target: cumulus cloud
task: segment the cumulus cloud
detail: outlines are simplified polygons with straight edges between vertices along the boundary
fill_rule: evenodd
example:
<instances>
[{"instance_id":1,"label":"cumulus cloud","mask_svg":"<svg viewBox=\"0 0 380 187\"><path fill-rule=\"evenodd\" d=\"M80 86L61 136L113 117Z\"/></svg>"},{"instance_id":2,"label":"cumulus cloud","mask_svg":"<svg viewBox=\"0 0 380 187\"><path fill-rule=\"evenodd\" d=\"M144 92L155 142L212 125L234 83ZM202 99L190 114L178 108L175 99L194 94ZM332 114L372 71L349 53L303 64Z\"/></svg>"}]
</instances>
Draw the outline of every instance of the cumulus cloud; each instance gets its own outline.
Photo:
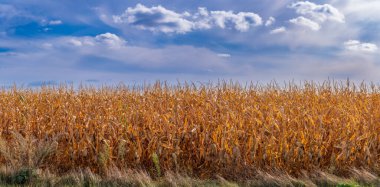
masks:
<instances>
[{"instance_id":1,"label":"cumulus cloud","mask_svg":"<svg viewBox=\"0 0 380 187\"><path fill-rule=\"evenodd\" d=\"M373 53L379 50L376 44L368 43L364 43L357 40L349 40L344 43L344 46L346 50L358 52L364 52Z\"/></svg>"},{"instance_id":2,"label":"cumulus cloud","mask_svg":"<svg viewBox=\"0 0 380 187\"><path fill-rule=\"evenodd\" d=\"M211 19L215 25L223 29L226 28L234 28L239 31L243 32L248 30L253 26L257 26L262 25L262 18L258 15L254 13L250 12L244 12L234 13L231 11L211 11L210 13Z\"/></svg>"},{"instance_id":3,"label":"cumulus cloud","mask_svg":"<svg viewBox=\"0 0 380 187\"><path fill-rule=\"evenodd\" d=\"M289 21L294 24L307 27L311 29L312 30L316 31L320 30L322 26L321 25L326 22L328 21L341 23L345 23L345 17L343 13L342 13L336 8L329 4L321 4L323 5L316 4L312 2L306 1L300 1L294 3L289 6L289 8L295 9L296 13L300 15L299 17L291 19Z\"/></svg>"},{"instance_id":4,"label":"cumulus cloud","mask_svg":"<svg viewBox=\"0 0 380 187\"><path fill-rule=\"evenodd\" d=\"M320 30L321 26L316 22L313 22L315 21L309 19L302 16L289 20L290 22L296 25L303 26L308 28L314 31L316 31Z\"/></svg>"},{"instance_id":5,"label":"cumulus cloud","mask_svg":"<svg viewBox=\"0 0 380 187\"><path fill-rule=\"evenodd\" d=\"M267 21L265 22L265 26L269 26L273 25L276 20L274 17L269 17Z\"/></svg>"},{"instance_id":6,"label":"cumulus cloud","mask_svg":"<svg viewBox=\"0 0 380 187\"><path fill-rule=\"evenodd\" d=\"M63 39L63 43L66 43L72 46L78 47L91 46L100 46L112 49L118 49L125 46L127 42L122 38L112 33L105 33L101 34L94 36L96 37L69 37L64 40Z\"/></svg>"},{"instance_id":7,"label":"cumulus cloud","mask_svg":"<svg viewBox=\"0 0 380 187\"><path fill-rule=\"evenodd\" d=\"M209 11L204 7L199 7L198 10L198 12L193 15L192 18L192 19L196 21L194 21L194 29L199 29L203 30L210 29L213 27L212 23L212 19L211 19Z\"/></svg>"},{"instance_id":8,"label":"cumulus cloud","mask_svg":"<svg viewBox=\"0 0 380 187\"><path fill-rule=\"evenodd\" d=\"M286 32L286 28L284 27L280 27L276 28L270 31L270 34L276 34Z\"/></svg>"},{"instance_id":9,"label":"cumulus cloud","mask_svg":"<svg viewBox=\"0 0 380 187\"><path fill-rule=\"evenodd\" d=\"M173 33L171 32L180 33L185 33L191 31L193 24L192 22L185 19L186 15L177 13L173 11L167 9L161 6L156 6L149 8L141 4L137 4L134 8L130 7L121 15L117 16L113 16L114 23L127 23L131 25L135 26L140 29L154 31L158 31L166 33Z\"/></svg>"},{"instance_id":10,"label":"cumulus cloud","mask_svg":"<svg viewBox=\"0 0 380 187\"><path fill-rule=\"evenodd\" d=\"M223 29L234 29L243 32L247 31L252 27L258 26L263 24L262 18L258 14L251 12L239 12L235 13L232 11L209 11L204 7L199 7L197 12L193 14L188 12L180 13L170 10L160 6L147 7L141 4L138 4L134 7L129 7L122 15L113 15L113 22L117 24L125 24L131 25L143 30L148 30L156 32L171 33L181 33L181 34L196 30L202 30L211 29L217 27Z\"/></svg>"},{"instance_id":11,"label":"cumulus cloud","mask_svg":"<svg viewBox=\"0 0 380 187\"><path fill-rule=\"evenodd\" d=\"M98 35L95 37L95 41L102 43L109 47L114 48L118 48L124 46L126 43L126 41L118 36L114 34L110 33L106 33Z\"/></svg>"},{"instance_id":12,"label":"cumulus cloud","mask_svg":"<svg viewBox=\"0 0 380 187\"><path fill-rule=\"evenodd\" d=\"M241 12L235 13L232 11L209 11L204 7L199 7L198 12L193 15L194 29L210 29L214 27L218 27L222 29L234 29L243 32L248 31L252 27L258 26L263 24L262 18L258 15L252 12Z\"/></svg>"},{"instance_id":13,"label":"cumulus cloud","mask_svg":"<svg viewBox=\"0 0 380 187\"><path fill-rule=\"evenodd\" d=\"M296 10L296 13L307 16L309 16L313 19L320 22L324 22L328 20L333 21L344 23L345 21L345 16L337 9L331 5L329 4L318 5L314 3L307 1L301 1L299 2L293 3L290 7Z\"/></svg>"}]
</instances>

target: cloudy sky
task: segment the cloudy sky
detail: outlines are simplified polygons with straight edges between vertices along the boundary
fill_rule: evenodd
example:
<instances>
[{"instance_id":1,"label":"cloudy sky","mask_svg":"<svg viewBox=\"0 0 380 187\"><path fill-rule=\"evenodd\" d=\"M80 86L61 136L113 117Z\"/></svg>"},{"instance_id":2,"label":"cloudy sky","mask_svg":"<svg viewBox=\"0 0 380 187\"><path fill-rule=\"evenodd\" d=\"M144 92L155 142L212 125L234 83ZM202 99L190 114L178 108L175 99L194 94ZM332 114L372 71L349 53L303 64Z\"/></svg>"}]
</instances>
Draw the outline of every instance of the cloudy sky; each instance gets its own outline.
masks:
<instances>
[{"instance_id":1,"label":"cloudy sky","mask_svg":"<svg viewBox=\"0 0 380 187\"><path fill-rule=\"evenodd\" d=\"M230 80L262 82L271 81L307 80L346 79L380 82L380 13L380 0L313 0L307 1L285 0L201 0L154 0L148 1L118 0L64 1L42 0L0 0L0 85L7 85L15 83L31 86L39 85L43 82L52 83L66 82L83 83L116 83L121 81L129 83L160 80L177 81L201 81Z\"/></svg>"}]
</instances>

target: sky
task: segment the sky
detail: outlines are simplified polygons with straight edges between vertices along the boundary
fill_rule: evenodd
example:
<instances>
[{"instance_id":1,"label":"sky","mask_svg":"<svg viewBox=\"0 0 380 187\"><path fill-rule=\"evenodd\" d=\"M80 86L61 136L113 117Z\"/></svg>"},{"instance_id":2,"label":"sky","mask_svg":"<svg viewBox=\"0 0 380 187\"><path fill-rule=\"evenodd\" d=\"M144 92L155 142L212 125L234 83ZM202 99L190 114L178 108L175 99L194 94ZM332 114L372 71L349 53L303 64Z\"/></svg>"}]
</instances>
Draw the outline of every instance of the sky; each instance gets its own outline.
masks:
<instances>
[{"instance_id":1,"label":"sky","mask_svg":"<svg viewBox=\"0 0 380 187\"><path fill-rule=\"evenodd\" d=\"M307 1L285 0L154 0L147 1L119 0L64 1L44 0L0 0L0 85L5 86L15 84L29 86L38 86L42 84L76 83L93 84L112 84L122 82L129 84L147 82L153 82L157 80L173 82L183 81L202 82L229 80L244 82L257 82L303 80L323 81L328 79L341 80L350 79L356 81L379 82L380 78L380 11L380 0L313 0Z\"/></svg>"}]
</instances>

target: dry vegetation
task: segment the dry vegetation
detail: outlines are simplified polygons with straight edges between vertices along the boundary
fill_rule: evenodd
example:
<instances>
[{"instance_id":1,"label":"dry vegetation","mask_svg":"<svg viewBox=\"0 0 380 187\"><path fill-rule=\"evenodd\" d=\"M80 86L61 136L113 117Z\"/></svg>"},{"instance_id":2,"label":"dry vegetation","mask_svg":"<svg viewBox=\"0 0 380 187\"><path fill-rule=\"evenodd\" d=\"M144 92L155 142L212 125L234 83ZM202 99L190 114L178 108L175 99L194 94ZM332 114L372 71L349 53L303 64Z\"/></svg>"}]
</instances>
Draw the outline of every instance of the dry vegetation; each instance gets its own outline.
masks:
<instances>
[{"instance_id":1,"label":"dry vegetation","mask_svg":"<svg viewBox=\"0 0 380 187\"><path fill-rule=\"evenodd\" d=\"M159 178L171 172L204 179L214 179L220 177L236 181L254 179L267 173L299 178L306 177L323 178L323 172L342 177L366 176L366 180L376 180L380 170L380 88L374 85L327 82L322 84L306 83L299 85L292 83L281 87L274 83L263 86L252 84L222 83L207 86L188 84L169 86L163 83L157 83L150 86L132 87L74 88L66 86L52 87L43 87L37 90L25 89L3 89L0 93L0 163L6 168L16 170L23 168L40 169L63 173L80 169L84 169L100 175L107 175L110 169L126 171L130 169L145 171L150 177Z\"/></svg>"}]
</instances>

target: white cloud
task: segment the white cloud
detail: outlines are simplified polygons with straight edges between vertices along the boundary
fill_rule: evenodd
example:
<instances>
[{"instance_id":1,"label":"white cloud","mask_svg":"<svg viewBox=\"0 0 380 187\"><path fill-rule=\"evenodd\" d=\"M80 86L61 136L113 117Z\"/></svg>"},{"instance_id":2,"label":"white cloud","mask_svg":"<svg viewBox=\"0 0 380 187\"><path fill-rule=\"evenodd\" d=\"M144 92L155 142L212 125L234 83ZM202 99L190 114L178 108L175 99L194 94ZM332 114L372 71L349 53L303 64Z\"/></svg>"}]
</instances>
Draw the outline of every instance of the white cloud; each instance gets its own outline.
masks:
<instances>
[{"instance_id":1,"label":"white cloud","mask_svg":"<svg viewBox=\"0 0 380 187\"><path fill-rule=\"evenodd\" d=\"M313 22L315 21L309 19L302 16L289 20L290 22L296 25L307 27L312 30L315 31L316 31L320 30L321 26L316 22Z\"/></svg>"},{"instance_id":2,"label":"white cloud","mask_svg":"<svg viewBox=\"0 0 380 187\"><path fill-rule=\"evenodd\" d=\"M68 37L64 40L61 42L69 44L69 46L82 47L87 47L91 46L96 47L108 48L112 50L119 49L123 47L125 47L127 42L122 38L114 34L110 33L103 33L105 34L100 34L94 37Z\"/></svg>"},{"instance_id":3,"label":"white cloud","mask_svg":"<svg viewBox=\"0 0 380 187\"><path fill-rule=\"evenodd\" d=\"M345 49L350 51L361 52L366 52L373 53L379 50L376 44L368 43L363 43L357 40L350 40L344 43L344 45Z\"/></svg>"},{"instance_id":4,"label":"white cloud","mask_svg":"<svg viewBox=\"0 0 380 187\"><path fill-rule=\"evenodd\" d=\"M14 54L8 53L1 54L0 63L4 65L0 69L0 79L5 80L21 81L50 80L68 80L78 81L91 79L120 81L145 80L167 79L175 81L179 76L184 80L208 80L220 78L248 81L253 79L268 80L286 80L290 79L303 80L323 80L327 77L340 77L361 80L379 80L379 71L380 67L376 55L357 55L349 51L340 55L328 57L295 52L273 55L272 53L264 54L253 53L236 55L231 58L223 58L209 49L190 46L178 46L148 47L127 45L117 49L111 49L104 43L97 41L96 36L68 37L53 37L37 39L11 39L4 41L6 46L11 45L17 50ZM69 40L78 40L83 46L76 46L69 44ZM44 43L52 44L53 48L47 50L42 47ZM283 36L294 34L293 32L287 32L276 37L276 41ZM314 32L304 33L311 38L317 33ZM291 40L297 40L297 35L292 35ZM300 58L306 63L299 63ZM311 50L320 49L316 47ZM95 45L87 44L91 42Z\"/></svg>"},{"instance_id":5,"label":"white cloud","mask_svg":"<svg viewBox=\"0 0 380 187\"><path fill-rule=\"evenodd\" d=\"M203 7L199 7L198 10L198 12L199 16L208 17L209 16L209 12L208 12L207 8Z\"/></svg>"},{"instance_id":6,"label":"white cloud","mask_svg":"<svg viewBox=\"0 0 380 187\"><path fill-rule=\"evenodd\" d=\"M333 21L344 23L345 21L345 16L337 9L331 5L329 4L318 5L314 3L307 1L301 1L294 3L289 7L295 9L297 13L301 15L310 16L310 18L321 23L322 23L328 20Z\"/></svg>"},{"instance_id":7,"label":"white cloud","mask_svg":"<svg viewBox=\"0 0 380 187\"><path fill-rule=\"evenodd\" d=\"M267 21L265 22L265 26L269 26L273 25L276 20L274 17L269 17Z\"/></svg>"},{"instance_id":8,"label":"white cloud","mask_svg":"<svg viewBox=\"0 0 380 187\"><path fill-rule=\"evenodd\" d=\"M123 39L114 34L110 33L106 33L98 35L97 35L94 40L100 43L104 44L109 47L114 48L119 48L125 45L126 43L127 42Z\"/></svg>"},{"instance_id":9,"label":"white cloud","mask_svg":"<svg viewBox=\"0 0 380 187\"><path fill-rule=\"evenodd\" d=\"M298 49L308 47L319 47L321 50L324 49L330 53L332 49L336 49L342 46L342 43L348 39L361 37L367 33L373 31L364 31L362 28L363 24L352 24L352 16L347 14L343 6L344 2L340 0L318 1L314 4L307 1L302 1L298 0L290 2L288 5L285 5L286 9L280 15L272 13L275 16L283 19L290 15L291 16L284 26L286 27L287 32L277 36L275 40L271 39L267 42L273 44L275 43L289 46L293 49ZM343 23L333 20L328 16L320 16L323 17L329 17L326 19L317 19L309 14L300 14L306 12L314 12L318 10L324 14L330 10L330 6L342 13L341 20L346 21ZM326 7L318 9L312 8L309 9L302 7L308 4L317 7ZM316 3L319 2L326 2L331 6L323 5L326 3ZM296 8L300 9L298 14ZM321 20L325 20L322 23Z\"/></svg>"},{"instance_id":10,"label":"white cloud","mask_svg":"<svg viewBox=\"0 0 380 187\"><path fill-rule=\"evenodd\" d=\"M49 25L60 25L64 23L60 20L51 20L50 22L49 20Z\"/></svg>"},{"instance_id":11,"label":"white cloud","mask_svg":"<svg viewBox=\"0 0 380 187\"><path fill-rule=\"evenodd\" d=\"M376 0L346 0L344 1L334 0L335 3L339 5L341 10L347 15L347 20L348 18L350 22L355 21L362 21L369 22L367 21L376 22L380 22L380 13L379 15L380 9L380 1Z\"/></svg>"},{"instance_id":12,"label":"white cloud","mask_svg":"<svg viewBox=\"0 0 380 187\"><path fill-rule=\"evenodd\" d=\"M234 29L243 32L247 31L252 27L258 26L263 24L262 18L258 14L251 12L239 12L235 13L232 11L209 11L204 7L199 7L197 12L194 15L188 12L180 13L167 9L161 6L156 6L149 8L141 4L137 4L134 8L129 7L122 15L113 15L113 23L120 24L126 23L143 30L149 30L154 32L173 33L185 33L196 30L205 30L217 27L223 29Z\"/></svg>"},{"instance_id":13,"label":"white cloud","mask_svg":"<svg viewBox=\"0 0 380 187\"><path fill-rule=\"evenodd\" d=\"M184 45L178 46L169 45L162 47L150 47L126 45L118 48L110 48L107 43L109 40L118 42L121 37L110 33L107 33L96 36L85 36L75 37L71 36L57 37L53 37L29 40L21 39L11 39L1 42L14 45L16 52L14 55L10 53L1 53L0 63L2 66L0 69L0 78L8 77L15 73L20 75L11 79L15 82L19 80L23 81L46 80L66 80L81 81L89 79L112 80L124 81L133 80L151 80L162 79L175 80L179 77L184 77L188 76L198 78L206 75L210 78L214 74L225 75L232 72L237 71L236 65L230 64L228 59L224 58L218 57L216 53L208 49ZM72 75L68 79L67 75Z\"/></svg>"},{"instance_id":14,"label":"white cloud","mask_svg":"<svg viewBox=\"0 0 380 187\"><path fill-rule=\"evenodd\" d=\"M198 29L203 30L211 29L213 26L212 19L208 10L204 7L198 7L198 12L193 15L192 17L194 24L194 29Z\"/></svg>"},{"instance_id":15,"label":"white cloud","mask_svg":"<svg viewBox=\"0 0 380 187\"><path fill-rule=\"evenodd\" d=\"M225 53L220 53L216 55L219 57L226 58L232 57L230 56L232 55Z\"/></svg>"},{"instance_id":16,"label":"white cloud","mask_svg":"<svg viewBox=\"0 0 380 187\"><path fill-rule=\"evenodd\" d=\"M296 13L300 15L299 17L291 19L289 21L294 24L304 26L310 28L311 30L318 31L322 28L322 25L328 21L331 22L345 23L345 15L336 8L333 6L329 4L316 4L312 2L306 1L299 1L294 3L292 3L289 7L289 8L295 9Z\"/></svg>"},{"instance_id":17,"label":"white cloud","mask_svg":"<svg viewBox=\"0 0 380 187\"><path fill-rule=\"evenodd\" d=\"M70 45L71 44L74 46L82 46L83 45L81 41L77 39L72 38L73 39L71 39L68 41Z\"/></svg>"},{"instance_id":18,"label":"white cloud","mask_svg":"<svg viewBox=\"0 0 380 187\"><path fill-rule=\"evenodd\" d=\"M248 31L252 27L258 26L263 24L262 18L258 15L252 12L241 12L235 13L232 11L209 11L204 7L199 7L198 12L193 15L194 29L210 29L214 27L218 27L222 29L234 29L243 32Z\"/></svg>"},{"instance_id":19,"label":"white cloud","mask_svg":"<svg viewBox=\"0 0 380 187\"><path fill-rule=\"evenodd\" d=\"M161 6L156 6L149 8L141 4L137 4L134 8L129 7L122 15L117 16L113 16L114 23L127 23L136 27L140 29L154 31L158 31L166 33L185 33L191 31L193 27L193 23L185 19L186 15L180 14L173 11L167 9Z\"/></svg>"},{"instance_id":20,"label":"white cloud","mask_svg":"<svg viewBox=\"0 0 380 187\"><path fill-rule=\"evenodd\" d=\"M276 34L286 32L286 28L284 27L280 27L276 28L270 31L270 34Z\"/></svg>"},{"instance_id":21,"label":"white cloud","mask_svg":"<svg viewBox=\"0 0 380 187\"><path fill-rule=\"evenodd\" d=\"M226 28L230 28L232 27L239 31L244 32L250 29L251 26L257 26L262 25L262 18L258 15L254 13L250 12L242 12L236 13L236 14L231 11L212 11L211 10L210 15L215 25L223 29Z\"/></svg>"}]
</instances>

